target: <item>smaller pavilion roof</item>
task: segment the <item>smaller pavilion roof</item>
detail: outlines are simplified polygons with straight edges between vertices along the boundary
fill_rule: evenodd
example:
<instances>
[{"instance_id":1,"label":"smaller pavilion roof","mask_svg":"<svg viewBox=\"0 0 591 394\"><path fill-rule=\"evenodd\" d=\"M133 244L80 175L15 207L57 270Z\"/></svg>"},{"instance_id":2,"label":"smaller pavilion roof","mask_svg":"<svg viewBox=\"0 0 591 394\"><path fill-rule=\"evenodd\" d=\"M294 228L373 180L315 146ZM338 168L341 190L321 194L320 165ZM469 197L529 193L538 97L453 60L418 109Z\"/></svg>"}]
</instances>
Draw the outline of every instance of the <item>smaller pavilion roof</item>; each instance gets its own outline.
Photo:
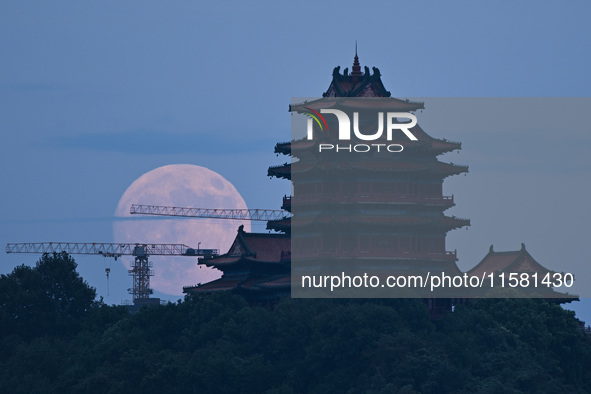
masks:
<instances>
[{"instance_id":1,"label":"smaller pavilion roof","mask_svg":"<svg viewBox=\"0 0 591 394\"><path fill-rule=\"evenodd\" d=\"M260 264L284 264L286 257L291 250L291 239L289 235L285 234L259 233L249 233L245 232L243 226L240 226L236 238L227 253L211 259L203 260L200 264L218 268L231 265L243 261Z\"/></svg>"},{"instance_id":2,"label":"smaller pavilion roof","mask_svg":"<svg viewBox=\"0 0 591 394\"><path fill-rule=\"evenodd\" d=\"M520 273L524 272L533 273L537 272L544 274L549 272L553 272L540 264L532 257L526 249L525 244L521 243L521 250L515 251L495 252L491 244L488 254L475 267L468 271L469 275L480 276L485 273L504 272L511 272Z\"/></svg>"}]
</instances>

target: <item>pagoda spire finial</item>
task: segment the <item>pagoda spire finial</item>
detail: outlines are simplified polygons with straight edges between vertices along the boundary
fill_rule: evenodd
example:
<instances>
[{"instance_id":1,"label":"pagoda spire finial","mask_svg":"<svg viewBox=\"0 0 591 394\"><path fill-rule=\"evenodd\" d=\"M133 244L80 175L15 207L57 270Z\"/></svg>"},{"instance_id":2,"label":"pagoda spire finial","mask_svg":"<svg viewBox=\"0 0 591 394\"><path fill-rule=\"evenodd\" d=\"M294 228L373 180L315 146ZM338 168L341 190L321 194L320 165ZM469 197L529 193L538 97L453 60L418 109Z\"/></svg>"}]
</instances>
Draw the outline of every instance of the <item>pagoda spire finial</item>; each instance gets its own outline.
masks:
<instances>
[{"instance_id":1,"label":"pagoda spire finial","mask_svg":"<svg viewBox=\"0 0 591 394\"><path fill-rule=\"evenodd\" d=\"M351 76L361 76L362 74L358 56L357 51L357 41L355 41L355 53L354 62L353 64Z\"/></svg>"}]
</instances>

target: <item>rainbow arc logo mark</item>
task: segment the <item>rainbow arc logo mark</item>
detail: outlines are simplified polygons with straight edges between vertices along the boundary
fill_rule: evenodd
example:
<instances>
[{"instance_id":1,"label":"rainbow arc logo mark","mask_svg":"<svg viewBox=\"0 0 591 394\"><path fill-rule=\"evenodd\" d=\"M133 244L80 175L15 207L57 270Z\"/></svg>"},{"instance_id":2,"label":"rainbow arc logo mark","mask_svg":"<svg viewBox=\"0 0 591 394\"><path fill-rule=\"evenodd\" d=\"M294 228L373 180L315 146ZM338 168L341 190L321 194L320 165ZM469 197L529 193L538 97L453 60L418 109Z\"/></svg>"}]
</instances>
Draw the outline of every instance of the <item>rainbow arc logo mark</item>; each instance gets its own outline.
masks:
<instances>
[{"instance_id":1,"label":"rainbow arc logo mark","mask_svg":"<svg viewBox=\"0 0 591 394\"><path fill-rule=\"evenodd\" d=\"M303 107L306 109L310 111L312 113L308 113L304 114L315 120L316 122L319 126L322 132L323 131L324 131L323 123L326 128L327 133L329 130L327 124L323 116L318 112L308 107ZM322 120L322 123L319 121Z\"/></svg>"}]
</instances>

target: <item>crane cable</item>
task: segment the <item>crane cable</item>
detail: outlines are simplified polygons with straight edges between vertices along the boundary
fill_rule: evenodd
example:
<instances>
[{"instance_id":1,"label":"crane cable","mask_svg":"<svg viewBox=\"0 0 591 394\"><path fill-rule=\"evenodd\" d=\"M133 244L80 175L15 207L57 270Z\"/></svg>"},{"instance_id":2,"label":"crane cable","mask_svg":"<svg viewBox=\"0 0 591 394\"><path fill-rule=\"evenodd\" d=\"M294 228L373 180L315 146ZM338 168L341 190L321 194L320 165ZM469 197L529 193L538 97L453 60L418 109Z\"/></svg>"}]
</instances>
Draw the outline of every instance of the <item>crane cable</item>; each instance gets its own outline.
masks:
<instances>
[{"instance_id":1,"label":"crane cable","mask_svg":"<svg viewBox=\"0 0 591 394\"><path fill-rule=\"evenodd\" d=\"M110 294L109 285L110 270L110 262L105 262L105 270L107 282L107 298Z\"/></svg>"}]
</instances>

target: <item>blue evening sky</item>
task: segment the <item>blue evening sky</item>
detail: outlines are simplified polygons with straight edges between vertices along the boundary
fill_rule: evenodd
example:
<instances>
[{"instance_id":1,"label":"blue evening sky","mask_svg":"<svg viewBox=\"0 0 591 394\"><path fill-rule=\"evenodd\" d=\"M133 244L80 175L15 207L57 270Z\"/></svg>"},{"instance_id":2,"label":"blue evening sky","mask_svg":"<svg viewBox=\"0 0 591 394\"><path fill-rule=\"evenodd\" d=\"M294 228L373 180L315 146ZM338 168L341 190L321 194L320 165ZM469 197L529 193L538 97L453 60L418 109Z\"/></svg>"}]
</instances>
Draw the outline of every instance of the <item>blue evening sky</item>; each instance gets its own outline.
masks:
<instances>
[{"instance_id":1,"label":"blue evening sky","mask_svg":"<svg viewBox=\"0 0 591 394\"><path fill-rule=\"evenodd\" d=\"M287 110L291 97L318 96L328 88L334 66L351 67L356 39L362 66L379 67L386 88L399 97L586 97L591 89L591 58L589 50L591 5L587 2L519 1L512 2L434 1L212 2L28 2L0 2L0 162L1 166L0 243L45 241L108 242L112 240L112 221L117 203L128 186L141 175L161 165L183 163L200 165L215 170L235 185L250 208L278 208L289 184L266 176L267 167L287 161L273 153L274 143L290 139L290 118ZM477 264L493 242L496 250L517 250L524 241L532 255L542 264L556 267L556 260L580 262L587 258L591 164L588 158L591 138L581 132L540 140L534 131L510 138L506 135L425 128L432 136L463 141L462 153L446 160L471 165L468 176L453 177L445 183L446 194L455 194L457 206L450 213L473 220L469 231L457 230L448 236L448 249L457 249L462 269ZM108 298L102 258L76 255L81 274L111 304L129 298L125 291L132 284L122 265L114 263ZM2 255L0 273L8 273L18 264L35 264L37 255ZM588 301L579 303L580 317L591 323L591 308L583 308Z\"/></svg>"}]
</instances>

